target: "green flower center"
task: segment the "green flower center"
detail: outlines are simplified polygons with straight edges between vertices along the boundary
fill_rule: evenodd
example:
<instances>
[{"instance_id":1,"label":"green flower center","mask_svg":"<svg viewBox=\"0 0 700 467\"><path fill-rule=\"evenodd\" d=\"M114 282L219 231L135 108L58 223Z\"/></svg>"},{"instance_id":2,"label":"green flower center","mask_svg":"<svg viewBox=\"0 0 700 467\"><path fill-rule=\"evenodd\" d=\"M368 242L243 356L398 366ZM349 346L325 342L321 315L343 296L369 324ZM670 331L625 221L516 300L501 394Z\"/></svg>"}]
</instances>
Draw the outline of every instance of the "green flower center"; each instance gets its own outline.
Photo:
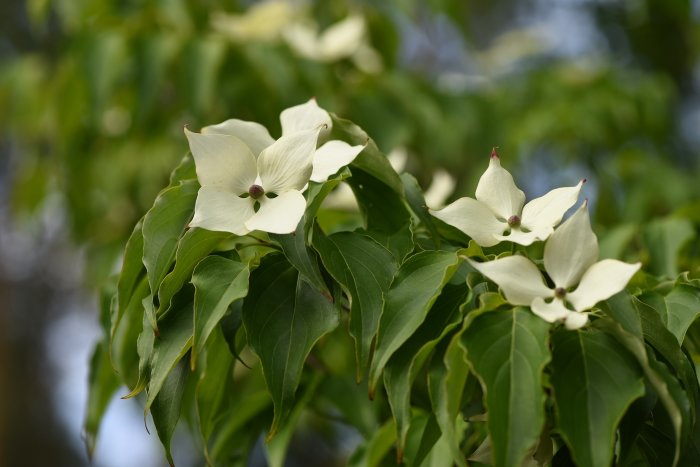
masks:
<instances>
[{"instance_id":1,"label":"green flower center","mask_svg":"<svg viewBox=\"0 0 700 467\"><path fill-rule=\"evenodd\" d=\"M264 195L265 191L262 186L255 184L254 184L249 187L248 193L252 199L258 199Z\"/></svg>"}]
</instances>

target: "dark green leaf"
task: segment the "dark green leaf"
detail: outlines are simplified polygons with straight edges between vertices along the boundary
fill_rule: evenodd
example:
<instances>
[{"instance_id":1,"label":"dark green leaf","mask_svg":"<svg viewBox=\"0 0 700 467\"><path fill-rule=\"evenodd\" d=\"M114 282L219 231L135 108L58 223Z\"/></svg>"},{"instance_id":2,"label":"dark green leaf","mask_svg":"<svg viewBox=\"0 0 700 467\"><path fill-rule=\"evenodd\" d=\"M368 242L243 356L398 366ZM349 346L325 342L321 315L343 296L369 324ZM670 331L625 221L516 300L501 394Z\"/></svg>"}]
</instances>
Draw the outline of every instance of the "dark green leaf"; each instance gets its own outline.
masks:
<instances>
[{"instance_id":1,"label":"dark green leaf","mask_svg":"<svg viewBox=\"0 0 700 467\"><path fill-rule=\"evenodd\" d=\"M188 374L188 369L185 361L180 361L178 365L168 374L151 406L151 412L158 436L165 449L167 459L172 467L174 464L171 453L171 440L180 415L183 395Z\"/></svg>"},{"instance_id":2,"label":"dark green leaf","mask_svg":"<svg viewBox=\"0 0 700 467\"><path fill-rule=\"evenodd\" d=\"M396 261L401 264L408 255L414 250L415 246L413 239L412 223L408 222L393 232L388 232L376 230L370 231L357 230L358 233L363 233L369 236L392 253Z\"/></svg>"},{"instance_id":3,"label":"dark green leaf","mask_svg":"<svg viewBox=\"0 0 700 467\"><path fill-rule=\"evenodd\" d=\"M91 358L88 380L89 391L84 424L84 439L89 457L91 457L94 450L98 431L102 418L114 394L121 383L114 371L109 358L109 346L107 341L103 339L96 345Z\"/></svg>"},{"instance_id":4,"label":"dark green leaf","mask_svg":"<svg viewBox=\"0 0 700 467\"><path fill-rule=\"evenodd\" d=\"M633 401L644 394L642 373L634 357L616 340L609 335L600 331L570 331L562 329L553 336L552 382L557 412L558 427L571 451L572 456L577 465L595 467L611 464L617 426L626 410Z\"/></svg>"},{"instance_id":5,"label":"dark green leaf","mask_svg":"<svg viewBox=\"0 0 700 467\"><path fill-rule=\"evenodd\" d=\"M412 210L418 217L423 224L428 230L438 249L440 245L440 237L434 222L434 218L429 212L424 197L423 193L414 176L408 173L402 173L401 177L405 190L407 200Z\"/></svg>"},{"instance_id":6,"label":"dark green leaf","mask_svg":"<svg viewBox=\"0 0 700 467\"><path fill-rule=\"evenodd\" d=\"M404 198L379 180L357 168L352 168L352 176L346 180L353 190L368 230L374 230L392 234L411 221L411 215L405 205Z\"/></svg>"},{"instance_id":7,"label":"dark green leaf","mask_svg":"<svg viewBox=\"0 0 700 467\"><path fill-rule=\"evenodd\" d=\"M198 357L203 350L209 336L226 312L230 304L246 295L248 291L249 270L245 264L217 256L209 256L198 263L192 276L192 283L195 287L194 306L194 329L191 362L193 370Z\"/></svg>"},{"instance_id":8,"label":"dark green leaf","mask_svg":"<svg viewBox=\"0 0 700 467\"><path fill-rule=\"evenodd\" d=\"M310 248L306 244L305 238L304 223L300 222L297 227L295 233L282 235L280 234L271 234L270 237L279 243L284 253L288 260L312 286L325 296L330 297L331 295L319 269L317 254Z\"/></svg>"},{"instance_id":9,"label":"dark green leaf","mask_svg":"<svg viewBox=\"0 0 700 467\"><path fill-rule=\"evenodd\" d=\"M294 395L299 382L304 363L313 346L321 337L335 328L338 324L338 314L336 309L328 299L320 294L301 278L297 270L281 255L268 255L262 261L260 267L253 272L250 282L251 286L248 296L244 301L243 318L248 337L249 344L258 355L262 364L264 375L275 406L274 418L268 437L272 437L277 431L288 416L293 406Z\"/></svg>"},{"instance_id":10,"label":"dark green leaf","mask_svg":"<svg viewBox=\"0 0 700 467\"><path fill-rule=\"evenodd\" d=\"M146 268L148 279L152 294L156 294L175 257L178 241L191 218L198 189L198 184L192 180L165 190L160 193L153 206L145 215L143 225L143 262Z\"/></svg>"},{"instance_id":11,"label":"dark green leaf","mask_svg":"<svg viewBox=\"0 0 700 467\"><path fill-rule=\"evenodd\" d=\"M141 219L136 225L126 245L121 272L119 276L117 290L117 298L118 306L116 312L116 316L112 316L111 336L113 337L119 324L134 293L145 270L143 262L143 254L144 242L142 230L143 223Z\"/></svg>"},{"instance_id":12,"label":"dark green leaf","mask_svg":"<svg viewBox=\"0 0 700 467\"><path fill-rule=\"evenodd\" d=\"M525 309L518 307L507 310L483 313L473 320L462 336L462 344L467 350L467 358L481 382L484 389L488 420L488 428L493 450L493 461L496 466L521 465L528 451L537 441L545 421L544 410L545 396L543 386L542 373L550 358L548 345L549 324Z\"/></svg>"},{"instance_id":13,"label":"dark green leaf","mask_svg":"<svg viewBox=\"0 0 700 467\"><path fill-rule=\"evenodd\" d=\"M398 265L391 253L372 239L364 235L346 232L325 236L319 229L315 232L313 241L325 267L335 280L342 285L349 295L351 305L349 331L355 341L356 369L356 377L359 382L365 372L369 361L371 343L377 331L384 298L383 294L388 290Z\"/></svg>"},{"instance_id":14,"label":"dark green leaf","mask_svg":"<svg viewBox=\"0 0 700 467\"><path fill-rule=\"evenodd\" d=\"M165 276L158 292L159 304L158 316L162 316L170 307L170 303L172 298L191 277L197 263L210 253L223 241L228 238L232 237L232 234L225 232L216 232L198 228L191 228L178 241L175 266L173 270Z\"/></svg>"},{"instance_id":15,"label":"dark green leaf","mask_svg":"<svg viewBox=\"0 0 700 467\"><path fill-rule=\"evenodd\" d=\"M406 260L399 270L387 294L380 320L376 347L370 369L369 384L370 395L373 395L377 383L386 364L391 356L415 331L425 319L432 305L459 265L459 260L456 253L440 251L426 251L417 254Z\"/></svg>"},{"instance_id":16,"label":"dark green leaf","mask_svg":"<svg viewBox=\"0 0 700 467\"><path fill-rule=\"evenodd\" d=\"M382 465L388 465L381 462L391 449L396 439L396 432L393 420L391 420L378 429L374 434L372 438L358 447L351 457L348 463L349 467L376 467Z\"/></svg>"}]
</instances>

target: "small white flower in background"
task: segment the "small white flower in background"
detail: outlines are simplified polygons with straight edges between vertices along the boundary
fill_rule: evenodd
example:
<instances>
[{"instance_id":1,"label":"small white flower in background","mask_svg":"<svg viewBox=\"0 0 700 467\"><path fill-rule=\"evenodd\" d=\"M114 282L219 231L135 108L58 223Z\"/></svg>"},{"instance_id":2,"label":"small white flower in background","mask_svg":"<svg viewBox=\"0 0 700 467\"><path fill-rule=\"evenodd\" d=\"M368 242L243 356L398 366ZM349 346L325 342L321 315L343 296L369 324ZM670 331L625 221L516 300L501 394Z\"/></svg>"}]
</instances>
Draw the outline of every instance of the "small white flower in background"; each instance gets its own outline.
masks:
<instances>
[{"instance_id":1,"label":"small white flower in background","mask_svg":"<svg viewBox=\"0 0 700 467\"><path fill-rule=\"evenodd\" d=\"M205 129L201 134L185 130L196 167L197 176L201 186L196 200L194 217L189 226L243 235L255 229L273 233L290 233L294 231L306 208L306 201L302 193L312 172L312 163L320 128L298 132L284 136L266 146L267 129L251 122L229 122ZM223 129L248 130L245 140L230 134L217 132Z\"/></svg>"},{"instance_id":2,"label":"small white flower in background","mask_svg":"<svg viewBox=\"0 0 700 467\"><path fill-rule=\"evenodd\" d=\"M562 321L568 329L576 329L585 325L589 316L582 312L591 308L597 303L623 290L631 278L640 269L641 263L630 264L611 259L597 261L599 252L597 239L591 228L586 201L580 208L551 235L544 248L544 268L554 284L554 289L546 285L537 266L523 256L515 255L481 263L468 260L472 266L499 286L510 303L514 305L529 306L536 315L549 322Z\"/></svg>"},{"instance_id":3,"label":"small white flower in background","mask_svg":"<svg viewBox=\"0 0 700 467\"><path fill-rule=\"evenodd\" d=\"M446 171L442 169L439 169L434 172L430 185L423 195L427 206L432 209L438 209L443 207L446 200L454 191L456 184L455 179Z\"/></svg>"},{"instance_id":4,"label":"small white flower in background","mask_svg":"<svg viewBox=\"0 0 700 467\"><path fill-rule=\"evenodd\" d=\"M294 7L289 1L276 1L272 0L253 4L244 14L229 14L221 12L213 12L211 19L211 24L213 29L225 35L236 42L258 41L265 42L274 42L281 39L283 31L295 20L298 15L295 11Z\"/></svg>"},{"instance_id":5,"label":"small white flower in background","mask_svg":"<svg viewBox=\"0 0 700 467\"><path fill-rule=\"evenodd\" d=\"M546 194L525 204L525 195L515 184L511 174L501 167L500 160L495 150L492 150L489 166L480 179L476 189L476 199L465 197L459 199L441 210L430 210L434 216L464 232L475 240L481 247L489 247L506 240L526 246L536 241L546 240L561 220L568 209L575 204L582 186L585 180L580 181L576 186L559 188L552 190Z\"/></svg>"},{"instance_id":6,"label":"small white flower in background","mask_svg":"<svg viewBox=\"0 0 700 467\"><path fill-rule=\"evenodd\" d=\"M315 61L328 63L347 58L351 58L361 70L370 73L381 71L382 66L380 57L375 50L368 45L365 19L359 15L351 15L346 18L332 25L319 34L316 23L306 22L297 22L289 25L283 33L284 37L292 50L302 57Z\"/></svg>"}]
</instances>

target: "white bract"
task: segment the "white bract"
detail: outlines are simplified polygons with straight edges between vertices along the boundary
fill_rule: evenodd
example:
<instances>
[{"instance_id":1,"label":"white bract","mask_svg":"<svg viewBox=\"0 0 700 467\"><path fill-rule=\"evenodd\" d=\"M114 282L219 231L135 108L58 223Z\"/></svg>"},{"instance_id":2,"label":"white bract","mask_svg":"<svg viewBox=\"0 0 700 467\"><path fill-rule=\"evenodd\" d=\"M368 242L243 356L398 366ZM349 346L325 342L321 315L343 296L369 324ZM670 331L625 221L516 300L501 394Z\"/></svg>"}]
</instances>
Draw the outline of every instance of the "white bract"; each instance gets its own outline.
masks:
<instances>
[{"instance_id":1,"label":"white bract","mask_svg":"<svg viewBox=\"0 0 700 467\"><path fill-rule=\"evenodd\" d=\"M493 150L491 156L489 166L480 179L476 189L476 199L465 197L459 199L441 210L430 210L433 215L467 234L483 247L493 246L505 240L527 246L536 241L542 241L548 238L559 223L568 209L575 204L585 179L572 187L557 188L525 204L525 195L514 183L512 175L501 167L499 156Z\"/></svg>"},{"instance_id":2,"label":"white bract","mask_svg":"<svg viewBox=\"0 0 700 467\"><path fill-rule=\"evenodd\" d=\"M583 311L621 291L640 267L640 263L630 264L611 259L597 260L599 251L596 237L591 228L586 201L580 208L551 235L544 248L544 264L545 270L554 284L554 288L550 288L545 282L537 266L525 257L516 255L481 263L469 260L470 264L481 273L499 285L509 303L514 305L529 306L536 315L549 322L562 321L568 329L577 329L586 324L588 317Z\"/></svg>"},{"instance_id":3,"label":"white bract","mask_svg":"<svg viewBox=\"0 0 700 467\"><path fill-rule=\"evenodd\" d=\"M197 176L201 186L196 200L194 217L189 226L243 235L255 229L273 233L290 233L294 231L305 210L306 204L302 191L308 183L320 127L283 136L275 142L263 126L251 122L227 121L222 124L203 129L201 134L185 130L196 167ZM231 132L240 133L241 137L234 136Z\"/></svg>"},{"instance_id":4,"label":"white bract","mask_svg":"<svg viewBox=\"0 0 700 467\"><path fill-rule=\"evenodd\" d=\"M298 132L321 128L318 140L325 141L328 137L333 124L329 113L317 105L316 100L312 98L306 103L288 108L281 112L280 119L282 130L282 138ZM309 180L321 183L325 181L342 167L352 162L363 149L363 145L352 146L344 141L332 140L324 143L314 151L312 166L312 172ZM236 119L230 119L222 123L202 128L202 134L210 134L214 133L234 136L245 142L256 157L265 148L269 146L275 141L264 126L257 123Z\"/></svg>"}]
</instances>

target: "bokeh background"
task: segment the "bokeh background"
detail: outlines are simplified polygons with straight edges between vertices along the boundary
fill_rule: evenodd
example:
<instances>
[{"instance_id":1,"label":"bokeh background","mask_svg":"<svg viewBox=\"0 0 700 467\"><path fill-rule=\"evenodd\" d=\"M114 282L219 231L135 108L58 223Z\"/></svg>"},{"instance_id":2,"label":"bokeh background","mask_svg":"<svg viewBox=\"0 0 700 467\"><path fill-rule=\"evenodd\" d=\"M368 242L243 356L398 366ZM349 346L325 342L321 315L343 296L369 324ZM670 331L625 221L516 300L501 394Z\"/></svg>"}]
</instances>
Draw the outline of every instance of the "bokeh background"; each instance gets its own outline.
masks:
<instances>
[{"instance_id":1,"label":"bokeh background","mask_svg":"<svg viewBox=\"0 0 700 467\"><path fill-rule=\"evenodd\" d=\"M187 149L183 125L196 129L232 117L259 121L279 135L279 111L315 96L320 105L362 126L385 152L400 149L408 155L405 167L427 188L436 170L446 170L457 182L450 199L471 194L494 146L529 197L587 177L586 189L605 256L641 258L652 273L671 276L698 265L700 217L700 0L444 0L346 1L4 0L0 4L0 466L88 466L81 435L87 396L88 359L101 331L98 323L99 289L120 266L120 252L135 222L143 215ZM102 425L93 462L97 466L158 466L165 462L156 438L146 432L137 401L112 400ZM202 465L184 431L174 443L177 465ZM311 465L302 452L292 453L291 465Z\"/></svg>"}]
</instances>

